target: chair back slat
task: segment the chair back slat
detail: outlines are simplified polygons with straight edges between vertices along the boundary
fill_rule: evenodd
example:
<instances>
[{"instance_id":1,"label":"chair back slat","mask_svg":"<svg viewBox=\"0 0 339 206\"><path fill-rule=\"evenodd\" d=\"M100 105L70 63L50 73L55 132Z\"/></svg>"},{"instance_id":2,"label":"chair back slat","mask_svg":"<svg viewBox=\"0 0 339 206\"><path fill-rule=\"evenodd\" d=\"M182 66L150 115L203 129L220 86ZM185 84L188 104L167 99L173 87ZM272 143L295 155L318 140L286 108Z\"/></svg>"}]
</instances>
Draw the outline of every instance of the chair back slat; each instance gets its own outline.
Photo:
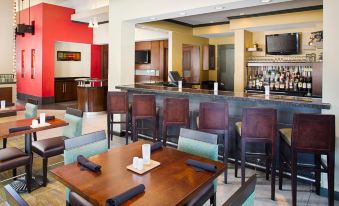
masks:
<instances>
[{"instance_id":1,"label":"chair back slat","mask_svg":"<svg viewBox=\"0 0 339 206\"><path fill-rule=\"evenodd\" d=\"M66 110L66 114L68 114L82 118L83 116L83 111L73 108L67 108Z\"/></svg>"},{"instance_id":2,"label":"chair back slat","mask_svg":"<svg viewBox=\"0 0 339 206\"><path fill-rule=\"evenodd\" d=\"M228 104L226 103L205 102L201 103L200 102L199 113L199 130L208 132L217 133L221 133L223 134L225 130L228 130L229 126L229 121L228 114L229 116L228 108Z\"/></svg>"},{"instance_id":3,"label":"chair back slat","mask_svg":"<svg viewBox=\"0 0 339 206\"><path fill-rule=\"evenodd\" d=\"M195 140L204 142L212 144L217 144L218 137L216 134L212 134L195 130L188 129L184 128L181 128L180 131L180 137L182 137Z\"/></svg>"},{"instance_id":4,"label":"chair back slat","mask_svg":"<svg viewBox=\"0 0 339 206\"><path fill-rule=\"evenodd\" d=\"M109 91L107 95L107 112L110 113L116 113L114 114L121 113L128 113L128 94L127 92Z\"/></svg>"},{"instance_id":5,"label":"chair back slat","mask_svg":"<svg viewBox=\"0 0 339 206\"><path fill-rule=\"evenodd\" d=\"M309 150L329 151L334 152L335 148L335 115L307 114L303 113L299 113L294 115L293 120L292 136L292 140L291 147L299 150Z\"/></svg>"},{"instance_id":6,"label":"chair back slat","mask_svg":"<svg viewBox=\"0 0 339 206\"><path fill-rule=\"evenodd\" d=\"M277 128L277 111L276 109L266 108L249 107L243 109L243 116L242 129L241 127L242 135L241 133L242 138L252 139L250 138L258 139L276 140Z\"/></svg>"},{"instance_id":7,"label":"chair back slat","mask_svg":"<svg viewBox=\"0 0 339 206\"><path fill-rule=\"evenodd\" d=\"M252 175L245 183L245 184L238 189L223 205L224 206L238 206L245 205L247 206L254 205L254 197L256 182L256 175Z\"/></svg>"},{"instance_id":8,"label":"chair back slat","mask_svg":"<svg viewBox=\"0 0 339 206\"><path fill-rule=\"evenodd\" d=\"M156 116L156 107L155 96L153 95L133 95L132 115L134 117L152 117Z\"/></svg>"},{"instance_id":9,"label":"chair back slat","mask_svg":"<svg viewBox=\"0 0 339 206\"><path fill-rule=\"evenodd\" d=\"M188 99L178 98L165 98L164 101L164 109L163 113L164 122L169 123L185 124L188 125L189 123L189 101Z\"/></svg>"},{"instance_id":10,"label":"chair back slat","mask_svg":"<svg viewBox=\"0 0 339 206\"><path fill-rule=\"evenodd\" d=\"M29 206L27 202L10 186L12 185L7 185L4 187L6 195L6 199L7 203L11 206Z\"/></svg>"}]
</instances>

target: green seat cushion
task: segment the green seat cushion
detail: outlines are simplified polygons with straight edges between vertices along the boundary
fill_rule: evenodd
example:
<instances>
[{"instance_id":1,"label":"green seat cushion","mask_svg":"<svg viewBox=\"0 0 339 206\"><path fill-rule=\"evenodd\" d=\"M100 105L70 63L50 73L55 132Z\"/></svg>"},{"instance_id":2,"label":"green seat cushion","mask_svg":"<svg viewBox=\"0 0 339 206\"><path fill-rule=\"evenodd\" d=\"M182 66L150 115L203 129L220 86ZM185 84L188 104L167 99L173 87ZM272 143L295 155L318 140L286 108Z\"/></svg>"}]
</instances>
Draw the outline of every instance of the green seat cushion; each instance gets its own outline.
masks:
<instances>
[{"instance_id":1,"label":"green seat cushion","mask_svg":"<svg viewBox=\"0 0 339 206\"><path fill-rule=\"evenodd\" d=\"M241 136L241 134L242 122L236 122L235 125L235 129L237 133Z\"/></svg>"},{"instance_id":2,"label":"green seat cushion","mask_svg":"<svg viewBox=\"0 0 339 206\"><path fill-rule=\"evenodd\" d=\"M65 114L64 118L67 123L69 123L69 125L65 127L64 128L63 132L63 136L70 138L77 137L82 135L82 119L83 118L68 114Z\"/></svg>"},{"instance_id":3,"label":"green seat cushion","mask_svg":"<svg viewBox=\"0 0 339 206\"><path fill-rule=\"evenodd\" d=\"M292 136L291 138L292 134L292 129L290 128L281 128L283 129L279 129L279 133L280 133L283 140L290 146L291 146Z\"/></svg>"},{"instance_id":4,"label":"green seat cushion","mask_svg":"<svg viewBox=\"0 0 339 206\"><path fill-rule=\"evenodd\" d=\"M254 206L255 192L253 192L246 200L242 205L243 206Z\"/></svg>"},{"instance_id":5,"label":"green seat cushion","mask_svg":"<svg viewBox=\"0 0 339 206\"><path fill-rule=\"evenodd\" d=\"M216 161L218 160L218 145L204 142L183 137L179 137L178 146L178 150L181 151L189 153L195 155L210 159Z\"/></svg>"},{"instance_id":6,"label":"green seat cushion","mask_svg":"<svg viewBox=\"0 0 339 206\"><path fill-rule=\"evenodd\" d=\"M33 118L37 117L37 114L38 106L30 103L26 103L25 108L25 110L24 115L26 119Z\"/></svg>"}]
</instances>

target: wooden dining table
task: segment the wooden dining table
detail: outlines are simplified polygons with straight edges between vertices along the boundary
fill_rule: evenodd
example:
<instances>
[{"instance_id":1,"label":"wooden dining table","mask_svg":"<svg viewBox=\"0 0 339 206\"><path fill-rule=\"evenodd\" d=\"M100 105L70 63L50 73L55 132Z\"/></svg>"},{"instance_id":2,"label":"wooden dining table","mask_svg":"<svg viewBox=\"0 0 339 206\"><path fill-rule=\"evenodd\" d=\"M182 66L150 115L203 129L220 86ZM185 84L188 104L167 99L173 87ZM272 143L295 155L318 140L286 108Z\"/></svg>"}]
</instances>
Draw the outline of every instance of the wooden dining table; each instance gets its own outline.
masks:
<instances>
[{"instance_id":1,"label":"wooden dining table","mask_svg":"<svg viewBox=\"0 0 339 206\"><path fill-rule=\"evenodd\" d=\"M16 115L18 111L24 111L25 109L26 108L22 105L17 104L10 106L4 108L6 109L0 109L0 117L5 117L14 116Z\"/></svg>"},{"instance_id":2,"label":"wooden dining table","mask_svg":"<svg viewBox=\"0 0 339 206\"><path fill-rule=\"evenodd\" d=\"M55 118L54 120L47 121L45 122L50 124L49 125L43 126L36 128L31 128L27 130L16 132L10 133L8 129L13 128L25 126L29 126L32 124L32 120L37 118L33 118L29 119L23 119L19 120L0 123L0 140L7 138L8 139L18 136L23 135L25 136L25 150L26 154L31 155L32 155L32 133L46 130L61 127L69 125L66 121L59 119Z\"/></svg>"},{"instance_id":3,"label":"wooden dining table","mask_svg":"<svg viewBox=\"0 0 339 206\"><path fill-rule=\"evenodd\" d=\"M89 160L102 166L100 173L94 173L86 170L82 170L77 163L73 163L56 168L51 171L55 178L73 191L77 193L93 204L98 206L102 206L106 205L106 200L120 194L137 185L141 184L145 184L145 192L136 196L123 204L125 205L152 205L156 206L161 205L183 205L191 199L203 188L214 181L225 169L225 165L221 162L214 161L179 151L172 148L165 148L152 152L151 159L160 162L159 166L142 175L130 171L126 167L132 163L132 160L134 156L142 157L142 144L147 143L144 141L138 141L138 142L112 149L108 151L95 156L90 157ZM217 166L216 172L198 171L185 163L189 159L198 160L205 163L213 164Z\"/></svg>"}]
</instances>

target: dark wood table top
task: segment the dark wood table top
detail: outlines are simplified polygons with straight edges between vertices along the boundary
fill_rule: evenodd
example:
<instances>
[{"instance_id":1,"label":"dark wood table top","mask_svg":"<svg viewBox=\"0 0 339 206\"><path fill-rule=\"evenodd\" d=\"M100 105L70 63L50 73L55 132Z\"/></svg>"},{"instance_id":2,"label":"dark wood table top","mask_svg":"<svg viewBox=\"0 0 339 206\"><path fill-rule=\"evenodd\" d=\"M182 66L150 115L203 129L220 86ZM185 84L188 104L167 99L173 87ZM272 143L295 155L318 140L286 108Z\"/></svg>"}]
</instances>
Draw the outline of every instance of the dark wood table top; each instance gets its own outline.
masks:
<instances>
[{"instance_id":1,"label":"dark wood table top","mask_svg":"<svg viewBox=\"0 0 339 206\"><path fill-rule=\"evenodd\" d=\"M179 151L171 148L164 148L152 153L151 159L160 162L160 166L143 175L139 175L126 169L126 166L130 165L134 156L142 157L141 146L146 141L138 141L138 142L117 148L112 149L107 152L88 158L92 161L102 166L102 173L95 173L85 170L81 170L79 165L75 163L62 166L51 171L58 180L75 192L76 192L95 205L104 206L107 199L111 198L126 191L131 188L139 184L145 184L145 193L139 195L127 201L124 205L183 205L189 200L202 188L210 183L224 171L225 167L223 163L210 160ZM188 159L193 159L217 165L217 172L213 173L204 171L197 171L184 163Z\"/></svg>"},{"instance_id":2,"label":"dark wood table top","mask_svg":"<svg viewBox=\"0 0 339 206\"><path fill-rule=\"evenodd\" d=\"M10 106L5 108L4 110L2 109L0 109L0 114L12 112L23 111L25 110L25 107L22 105L13 105L15 106Z\"/></svg>"},{"instance_id":3,"label":"dark wood table top","mask_svg":"<svg viewBox=\"0 0 339 206\"><path fill-rule=\"evenodd\" d=\"M9 133L9 129L12 128L24 126L30 126L32 123L33 118L31 119L25 119L13 121L8 122L0 123L0 139L8 138L25 134L42 131L44 130L56 128L66 126L69 124L63 120L57 118L53 120L47 121L45 121L51 125L47 126L41 127L23 131L11 133Z\"/></svg>"}]
</instances>

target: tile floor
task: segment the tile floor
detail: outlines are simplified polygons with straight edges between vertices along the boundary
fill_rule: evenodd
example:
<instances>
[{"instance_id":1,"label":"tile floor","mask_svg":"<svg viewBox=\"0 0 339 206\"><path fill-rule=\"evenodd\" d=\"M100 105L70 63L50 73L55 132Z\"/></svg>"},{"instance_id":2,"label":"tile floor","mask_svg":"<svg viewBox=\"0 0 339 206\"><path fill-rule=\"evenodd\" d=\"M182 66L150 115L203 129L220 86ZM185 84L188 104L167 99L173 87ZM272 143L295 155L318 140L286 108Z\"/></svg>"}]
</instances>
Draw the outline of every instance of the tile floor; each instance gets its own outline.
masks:
<instances>
[{"instance_id":1,"label":"tile floor","mask_svg":"<svg viewBox=\"0 0 339 206\"><path fill-rule=\"evenodd\" d=\"M246 169L246 177L256 173L258 176L255 198L255 205L261 206L262 205L291 205L291 196L290 181L286 179L282 191L278 190L278 184L276 187L276 201L272 201L270 198L270 181L266 181L263 173L254 170ZM57 182L50 177L48 178L54 183L45 188L40 188L34 191L30 194L24 194L23 197L32 205L46 206L49 205L58 206L65 202L63 192L65 187L60 183ZM229 164L228 184L224 184L222 175L218 178L217 205L222 205L240 186L241 178L234 178L234 172L233 165ZM321 197L311 191L315 189L310 185L298 184L298 205L327 205L327 198ZM84 128L83 133L87 133L106 129L106 114L100 114L93 116L84 116ZM40 139L52 137L57 135L61 135L62 131L62 128L59 128L41 132L38 133L38 138ZM65 112L64 110L39 110L39 112L45 112L49 115L54 115L59 118L62 118ZM12 117L0 118L0 123L17 119L21 119L24 115L20 111L16 117ZM112 143L113 148L124 144L125 138L115 137ZM54 201L50 201L49 197L53 197L55 196L59 197ZM6 205L0 198L0 206ZM337 200L334 205L339 205Z\"/></svg>"}]
</instances>

